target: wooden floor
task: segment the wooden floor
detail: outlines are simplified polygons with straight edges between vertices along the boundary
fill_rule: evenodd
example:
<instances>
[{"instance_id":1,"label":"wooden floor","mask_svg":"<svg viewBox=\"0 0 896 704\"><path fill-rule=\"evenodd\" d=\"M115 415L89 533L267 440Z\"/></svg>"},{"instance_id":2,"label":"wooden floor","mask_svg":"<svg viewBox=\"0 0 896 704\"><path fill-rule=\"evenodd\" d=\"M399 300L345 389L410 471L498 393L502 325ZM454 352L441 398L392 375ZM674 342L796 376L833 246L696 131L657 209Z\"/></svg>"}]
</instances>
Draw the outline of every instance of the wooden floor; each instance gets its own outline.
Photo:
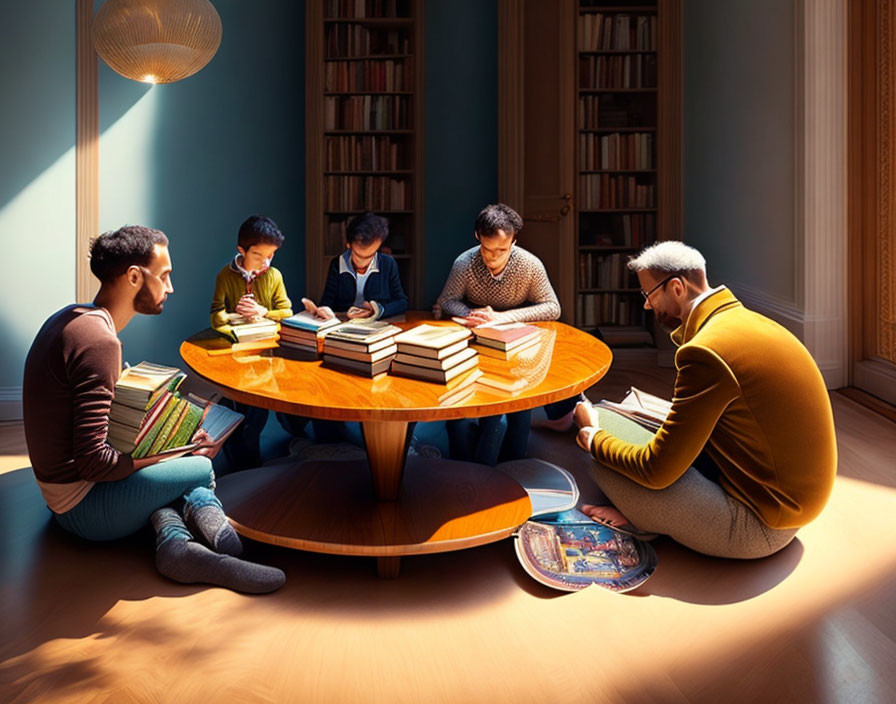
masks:
<instances>
[{"instance_id":1,"label":"wooden floor","mask_svg":"<svg viewBox=\"0 0 896 704\"><path fill-rule=\"evenodd\" d=\"M833 397L840 455L840 472L829 506L786 550L766 560L742 562L702 557L662 539L655 543L660 563L654 576L637 591L621 596L596 588L568 595L541 587L521 570L510 540L466 551L404 559L398 580L378 580L372 558L339 558L251 544L253 558L285 569L287 585L274 595L253 598L216 588L176 585L155 573L149 534L112 544L85 544L53 527L26 463L20 424L0 429L0 701L293 702L895 702L896 690L896 425L836 393ZM611 375L588 393L591 398L618 398L631 381L654 393L669 393L672 372L652 367L647 356L616 360ZM573 436L534 431L530 452L569 468L578 477L584 499L595 498L586 473L588 457L574 448Z\"/></svg>"}]
</instances>

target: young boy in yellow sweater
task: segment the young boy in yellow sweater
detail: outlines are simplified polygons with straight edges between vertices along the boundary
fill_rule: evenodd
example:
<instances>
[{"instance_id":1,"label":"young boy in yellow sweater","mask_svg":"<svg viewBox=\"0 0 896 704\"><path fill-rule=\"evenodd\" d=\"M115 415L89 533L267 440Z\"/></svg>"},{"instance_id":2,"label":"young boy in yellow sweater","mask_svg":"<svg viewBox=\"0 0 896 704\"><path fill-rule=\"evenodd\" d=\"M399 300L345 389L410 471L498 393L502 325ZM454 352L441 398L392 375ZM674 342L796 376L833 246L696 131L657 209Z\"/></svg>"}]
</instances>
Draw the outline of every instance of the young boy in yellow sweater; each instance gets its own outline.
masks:
<instances>
[{"instance_id":1,"label":"young boy in yellow sweater","mask_svg":"<svg viewBox=\"0 0 896 704\"><path fill-rule=\"evenodd\" d=\"M217 274L211 309L211 327L229 336L231 315L237 314L248 320L267 318L277 321L292 315L291 302L287 295L282 274L270 265L274 255L284 242L284 236L274 221L264 216L252 215L239 228L237 248L239 254Z\"/></svg>"},{"instance_id":2,"label":"young boy in yellow sweater","mask_svg":"<svg viewBox=\"0 0 896 704\"><path fill-rule=\"evenodd\" d=\"M211 307L211 325L216 330L230 336L232 314L237 314L248 320L268 318L277 322L293 314L281 272L270 265L274 255L282 245L285 238L276 223L268 217L253 215L240 225L237 245L238 255L217 274ZM268 410L230 401L226 404L244 414L246 419L228 439L223 448L232 470L258 467L261 463L260 436L268 417ZM301 434L308 419L277 413L278 422L291 434Z\"/></svg>"}]
</instances>

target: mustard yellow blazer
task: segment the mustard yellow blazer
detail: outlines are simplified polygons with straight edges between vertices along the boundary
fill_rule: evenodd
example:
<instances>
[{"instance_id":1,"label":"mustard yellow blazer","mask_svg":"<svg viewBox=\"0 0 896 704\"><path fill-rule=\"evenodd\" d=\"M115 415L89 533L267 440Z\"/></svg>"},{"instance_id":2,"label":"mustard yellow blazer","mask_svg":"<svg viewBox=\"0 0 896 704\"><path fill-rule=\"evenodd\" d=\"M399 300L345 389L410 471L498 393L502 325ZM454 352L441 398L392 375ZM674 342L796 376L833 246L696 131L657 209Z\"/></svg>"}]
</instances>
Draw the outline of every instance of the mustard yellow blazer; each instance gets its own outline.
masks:
<instances>
[{"instance_id":1,"label":"mustard yellow blazer","mask_svg":"<svg viewBox=\"0 0 896 704\"><path fill-rule=\"evenodd\" d=\"M731 496L747 505L767 526L777 529L802 527L816 517L825 505L832 490L837 464L837 451L831 403L821 374L806 348L790 332L771 320L744 307L725 287L699 302L685 323L671 334L678 348L675 358L677 374L671 412L653 438L644 446L631 445L601 430L592 437L592 453L597 460L646 488L661 489L673 483L686 471L704 448L721 469L721 486Z\"/></svg>"}]
</instances>

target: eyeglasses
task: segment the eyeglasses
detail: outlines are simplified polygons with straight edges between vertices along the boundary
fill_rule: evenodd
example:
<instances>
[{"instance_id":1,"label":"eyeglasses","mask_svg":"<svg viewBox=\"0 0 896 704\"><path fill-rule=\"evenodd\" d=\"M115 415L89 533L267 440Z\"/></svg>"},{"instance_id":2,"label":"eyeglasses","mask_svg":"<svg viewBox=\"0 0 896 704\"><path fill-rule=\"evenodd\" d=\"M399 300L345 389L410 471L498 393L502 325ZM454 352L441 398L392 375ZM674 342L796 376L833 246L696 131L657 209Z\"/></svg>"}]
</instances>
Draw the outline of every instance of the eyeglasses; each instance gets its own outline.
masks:
<instances>
[{"instance_id":1,"label":"eyeglasses","mask_svg":"<svg viewBox=\"0 0 896 704\"><path fill-rule=\"evenodd\" d=\"M677 274L671 274L661 281L648 291L646 292L642 289L639 291L644 298L645 302L649 302L650 296L657 290L664 287L670 280L677 277Z\"/></svg>"}]
</instances>

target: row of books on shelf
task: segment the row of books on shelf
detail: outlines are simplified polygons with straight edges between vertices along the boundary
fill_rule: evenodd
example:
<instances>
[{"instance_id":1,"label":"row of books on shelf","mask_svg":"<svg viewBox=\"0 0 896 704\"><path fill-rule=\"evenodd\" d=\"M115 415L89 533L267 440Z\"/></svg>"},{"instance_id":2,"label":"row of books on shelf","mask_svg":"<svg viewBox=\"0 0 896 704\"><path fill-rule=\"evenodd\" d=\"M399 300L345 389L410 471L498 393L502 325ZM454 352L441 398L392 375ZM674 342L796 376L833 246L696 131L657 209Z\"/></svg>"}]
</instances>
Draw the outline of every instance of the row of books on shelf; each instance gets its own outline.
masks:
<instances>
[{"instance_id":1,"label":"row of books on shelf","mask_svg":"<svg viewBox=\"0 0 896 704\"><path fill-rule=\"evenodd\" d=\"M411 200L411 181L381 176L326 176L325 181L325 208L330 211L367 210L387 211L407 209Z\"/></svg>"},{"instance_id":2,"label":"row of books on shelf","mask_svg":"<svg viewBox=\"0 0 896 704\"><path fill-rule=\"evenodd\" d=\"M586 289L598 288L609 289L618 289L627 288L633 291L639 290L639 285L633 272L629 271L625 265L628 259L628 255L617 253L606 255L601 255L591 252L579 252L579 273L578 282L579 288Z\"/></svg>"},{"instance_id":3,"label":"row of books on shelf","mask_svg":"<svg viewBox=\"0 0 896 704\"><path fill-rule=\"evenodd\" d=\"M577 298L576 318L582 327L593 327L601 324L637 326L641 324L643 315L643 299L636 290L629 294L608 293L602 294L580 294Z\"/></svg>"},{"instance_id":4,"label":"row of books on shelf","mask_svg":"<svg viewBox=\"0 0 896 704\"><path fill-rule=\"evenodd\" d=\"M371 29L358 24L331 24L326 28L325 51L327 58L346 58L356 56L388 55L405 54L409 53L410 47L408 31L381 29Z\"/></svg>"},{"instance_id":5,"label":"row of books on shelf","mask_svg":"<svg viewBox=\"0 0 896 704\"><path fill-rule=\"evenodd\" d=\"M646 132L612 133L603 135L590 133L579 135L578 169L583 170L607 169L612 170L624 169L637 170L647 170L655 168L654 151L654 134Z\"/></svg>"},{"instance_id":6,"label":"row of books on shelf","mask_svg":"<svg viewBox=\"0 0 896 704\"><path fill-rule=\"evenodd\" d=\"M410 101L407 96L387 95L358 95L356 96L327 96L324 100L324 126L326 130L386 130L409 129L411 124Z\"/></svg>"},{"instance_id":7,"label":"row of books on shelf","mask_svg":"<svg viewBox=\"0 0 896 704\"><path fill-rule=\"evenodd\" d=\"M608 50L651 51L656 50L657 15L604 14L599 13L587 13L580 15L577 28L577 43L579 51L604 51Z\"/></svg>"},{"instance_id":8,"label":"row of books on shelf","mask_svg":"<svg viewBox=\"0 0 896 704\"><path fill-rule=\"evenodd\" d=\"M642 108L639 103L630 101L626 104L614 99L619 96L609 95L593 95L585 94L579 96L578 109L578 124L580 129L600 129L626 127L652 127L655 123L655 111L649 113Z\"/></svg>"},{"instance_id":9,"label":"row of books on shelf","mask_svg":"<svg viewBox=\"0 0 896 704\"><path fill-rule=\"evenodd\" d=\"M656 188L654 184L646 183L640 183L638 178L631 176L610 175L611 174L584 174L580 176L580 207L586 209L641 208L651 208L655 207Z\"/></svg>"},{"instance_id":10,"label":"row of books on shelf","mask_svg":"<svg viewBox=\"0 0 896 704\"><path fill-rule=\"evenodd\" d=\"M397 17L408 16L408 0L325 0L324 15L326 19L343 19L389 17Z\"/></svg>"},{"instance_id":11,"label":"row of books on shelf","mask_svg":"<svg viewBox=\"0 0 896 704\"><path fill-rule=\"evenodd\" d=\"M408 147L402 140L384 136L328 136L325 140L325 169L329 171L340 170L344 171L357 170L372 171L395 170L406 168Z\"/></svg>"},{"instance_id":12,"label":"row of books on shelf","mask_svg":"<svg viewBox=\"0 0 896 704\"><path fill-rule=\"evenodd\" d=\"M324 87L327 92L367 91L409 91L413 89L414 80L413 71L413 60L409 59L357 60L353 61L329 61L325 63Z\"/></svg>"},{"instance_id":13,"label":"row of books on shelf","mask_svg":"<svg viewBox=\"0 0 896 704\"><path fill-rule=\"evenodd\" d=\"M633 54L631 55L593 55L581 56L579 62L579 88L584 90L653 88L657 87L657 63L656 56L652 54Z\"/></svg>"},{"instance_id":14,"label":"row of books on shelf","mask_svg":"<svg viewBox=\"0 0 896 704\"><path fill-rule=\"evenodd\" d=\"M653 242L656 237L656 217L653 212L643 214L601 214L601 222L597 228L591 226L580 229L579 242L581 246L593 245L611 247L641 248Z\"/></svg>"},{"instance_id":15,"label":"row of books on shelf","mask_svg":"<svg viewBox=\"0 0 896 704\"><path fill-rule=\"evenodd\" d=\"M199 429L204 429L214 442L226 437L243 419L243 415L192 394L182 394L179 389L186 376L180 369L144 362L124 370L116 385L110 411L107 440L111 446L123 453L130 454L136 459L163 454L171 454L188 451L197 447L193 439Z\"/></svg>"}]
</instances>

